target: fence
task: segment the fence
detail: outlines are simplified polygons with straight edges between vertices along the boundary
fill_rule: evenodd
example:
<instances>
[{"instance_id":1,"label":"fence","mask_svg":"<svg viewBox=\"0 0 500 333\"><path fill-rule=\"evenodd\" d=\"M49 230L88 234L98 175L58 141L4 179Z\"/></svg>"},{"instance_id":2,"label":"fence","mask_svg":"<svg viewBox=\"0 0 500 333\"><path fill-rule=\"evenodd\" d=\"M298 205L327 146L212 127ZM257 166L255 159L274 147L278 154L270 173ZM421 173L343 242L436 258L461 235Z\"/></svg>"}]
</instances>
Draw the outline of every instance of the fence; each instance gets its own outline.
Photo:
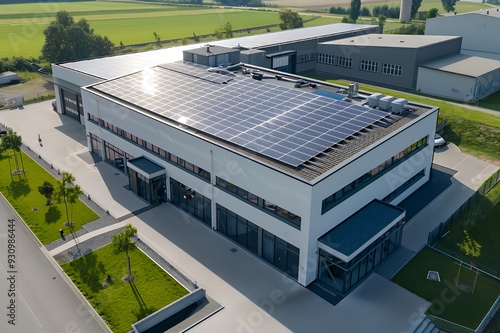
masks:
<instances>
[{"instance_id":1,"label":"fence","mask_svg":"<svg viewBox=\"0 0 500 333\"><path fill-rule=\"evenodd\" d=\"M428 245L433 246L445 235L451 230L452 226L459 224L463 225L470 220L477 218L477 211L474 209L479 199L483 198L500 180L500 170L497 170L494 174L487 179L476 192L453 213L446 221L442 222L433 230L429 233L428 240Z\"/></svg>"}]
</instances>

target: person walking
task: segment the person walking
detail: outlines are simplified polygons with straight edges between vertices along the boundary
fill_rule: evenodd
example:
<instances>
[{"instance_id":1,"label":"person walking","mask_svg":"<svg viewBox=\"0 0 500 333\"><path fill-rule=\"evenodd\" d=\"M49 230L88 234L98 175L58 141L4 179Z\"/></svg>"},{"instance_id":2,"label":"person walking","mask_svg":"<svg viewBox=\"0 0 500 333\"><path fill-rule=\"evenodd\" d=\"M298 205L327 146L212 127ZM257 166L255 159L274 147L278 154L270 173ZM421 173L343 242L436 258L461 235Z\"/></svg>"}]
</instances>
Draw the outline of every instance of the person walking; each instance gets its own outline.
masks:
<instances>
[{"instance_id":1,"label":"person walking","mask_svg":"<svg viewBox=\"0 0 500 333\"><path fill-rule=\"evenodd\" d=\"M38 141L41 147L43 146L42 141L40 134L38 134Z\"/></svg>"}]
</instances>

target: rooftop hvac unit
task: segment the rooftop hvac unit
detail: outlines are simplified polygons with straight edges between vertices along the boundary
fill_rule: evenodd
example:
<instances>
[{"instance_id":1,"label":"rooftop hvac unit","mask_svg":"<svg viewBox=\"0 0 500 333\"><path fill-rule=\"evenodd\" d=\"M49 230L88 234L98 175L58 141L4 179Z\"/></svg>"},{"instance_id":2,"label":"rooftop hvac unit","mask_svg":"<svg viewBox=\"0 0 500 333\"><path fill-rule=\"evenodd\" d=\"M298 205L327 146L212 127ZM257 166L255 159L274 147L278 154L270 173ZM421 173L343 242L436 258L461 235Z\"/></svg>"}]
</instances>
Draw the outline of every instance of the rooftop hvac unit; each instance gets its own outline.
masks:
<instances>
[{"instance_id":1,"label":"rooftop hvac unit","mask_svg":"<svg viewBox=\"0 0 500 333\"><path fill-rule=\"evenodd\" d=\"M396 99L392 96L384 96L386 97L382 97L379 102L379 109L386 111L388 111L390 110L392 101Z\"/></svg>"},{"instance_id":2,"label":"rooftop hvac unit","mask_svg":"<svg viewBox=\"0 0 500 333\"><path fill-rule=\"evenodd\" d=\"M368 101L369 107L374 108L378 106L379 105L379 101L384 95L379 93L375 93L368 97Z\"/></svg>"},{"instance_id":3,"label":"rooftop hvac unit","mask_svg":"<svg viewBox=\"0 0 500 333\"><path fill-rule=\"evenodd\" d=\"M399 98L391 102L391 109L392 113L397 114L401 113L408 102L407 100L402 98Z\"/></svg>"},{"instance_id":4,"label":"rooftop hvac unit","mask_svg":"<svg viewBox=\"0 0 500 333\"><path fill-rule=\"evenodd\" d=\"M355 82L356 83L350 83L349 86L348 97L351 98L356 97L358 95L359 89L359 83Z\"/></svg>"}]
</instances>

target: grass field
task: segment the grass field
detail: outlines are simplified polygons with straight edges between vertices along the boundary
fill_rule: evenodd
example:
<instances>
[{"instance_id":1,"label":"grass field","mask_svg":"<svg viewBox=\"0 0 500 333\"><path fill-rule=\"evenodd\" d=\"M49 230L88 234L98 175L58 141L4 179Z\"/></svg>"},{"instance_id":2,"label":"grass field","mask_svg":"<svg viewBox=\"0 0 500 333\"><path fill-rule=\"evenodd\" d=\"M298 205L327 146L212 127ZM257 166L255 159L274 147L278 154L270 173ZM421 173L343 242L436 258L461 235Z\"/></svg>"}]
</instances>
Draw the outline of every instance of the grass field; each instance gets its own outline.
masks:
<instances>
[{"instance_id":1,"label":"grass field","mask_svg":"<svg viewBox=\"0 0 500 333\"><path fill-rule=\"evenodd\" d=\"M125 333L130 331L132 324L180 298L189 292L144 254L138 250L130 252L132 274L136 279L131 283L122 282L121 278L127 274L125 254L115 255L112 250L112 246L108 245L69 263L61 265L62 268L109 326L114 333ZM107 284L106 288L101 287L109 274L113 282Z\"/></svg>"},{"instance_id":2,"label":"grass field","mask_svg":"<svg viewBox=\"0 0 500 333\"><path fill-rule=\"evenodd\" d=\"M144 4L107 2L100 2L45 3L10 5L0 5L0 57L25 56L39 57L44 41L43 31L54 18L58 10L66 10L77 20L83 18L88 20L95 33L107 36L115 45L124 44L144 43L149 41L154 42L153 32L157 33L163 39L180 38L212 33L224 23L230 22L234 30L280 23L278 13L274 12L208 8L202 7L179 7Z\"/></svg>"},{"instance_id":3,"label":"grass field","mask_svg":"<svg viewBox=\"0 0 500 333\"><path fill-rule=\"evenodd\" d=\"M473 329L478 326L500 293L500 282L484 274L479 274L474 292L466 291L467 287L472 289L476 275L474 271L462 268L458 282L462 289L455 288L455 284L458 273L457 261L426 246L391 280L432 303L427 312L438 317L448 320ZM426 279L428 270L439 271L441 282Z\"/></svg>"},{"instance_id":4,"label":"grass field","mask_svg":"<svg viewBox=\"0 0 500 333\"><path fill-rule=\"evenodd\" d=\"M46 199L38 191L38 186L42 185L44 181L48 181L55 185L55 179L33 160L23 153L22 161L23 160L26 179L15 176L11 179L10 173L9 160L13 170L15 165L10 151L3 153L0 157L0 191L6 198L35 234L42 244L47 244L55 240L60 238L59 229L63 229L69 238L69 228L63 225L66 220L64 204L54 204L47 206L45 205ZM98 215L82 202L79 200L73 205L73 218L75 231L82 229L82 225L98 218Z\"/></svg>"}]
</instances>

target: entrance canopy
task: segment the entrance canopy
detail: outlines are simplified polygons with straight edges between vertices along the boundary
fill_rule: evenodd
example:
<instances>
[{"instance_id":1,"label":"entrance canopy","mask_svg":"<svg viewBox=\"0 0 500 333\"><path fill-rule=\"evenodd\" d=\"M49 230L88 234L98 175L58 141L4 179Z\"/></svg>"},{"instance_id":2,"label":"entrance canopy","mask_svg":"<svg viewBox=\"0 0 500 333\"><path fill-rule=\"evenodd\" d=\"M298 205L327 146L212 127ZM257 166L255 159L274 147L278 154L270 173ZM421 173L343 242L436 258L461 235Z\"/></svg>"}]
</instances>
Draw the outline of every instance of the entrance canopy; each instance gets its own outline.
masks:
<instances>
[{"instance_id":1,"label":"entrance canopy","mask_svg":"<svg viewBox=\"0 0 500 333\"><path fill-rule=\"evenodd\" d=\"M142 175L148 179L152 179L153 178L167 173L164 167L150 160L143 156L127 160L127 167L133 170Z\"/></svg>"},{"instance_id":2,"label":"entrance canopy","mask_svg":"<svg viewBox=\"0 0 500 333\"><path fill-rule=\"evenodd\" d=\"M374 200L342 222L342 223L325 234L318 239L318 247L323 250L346 262L348 262L365 249L405 217L405 210L401 208L385 203L379 200Z\"/></svg>"}]
</instances>

